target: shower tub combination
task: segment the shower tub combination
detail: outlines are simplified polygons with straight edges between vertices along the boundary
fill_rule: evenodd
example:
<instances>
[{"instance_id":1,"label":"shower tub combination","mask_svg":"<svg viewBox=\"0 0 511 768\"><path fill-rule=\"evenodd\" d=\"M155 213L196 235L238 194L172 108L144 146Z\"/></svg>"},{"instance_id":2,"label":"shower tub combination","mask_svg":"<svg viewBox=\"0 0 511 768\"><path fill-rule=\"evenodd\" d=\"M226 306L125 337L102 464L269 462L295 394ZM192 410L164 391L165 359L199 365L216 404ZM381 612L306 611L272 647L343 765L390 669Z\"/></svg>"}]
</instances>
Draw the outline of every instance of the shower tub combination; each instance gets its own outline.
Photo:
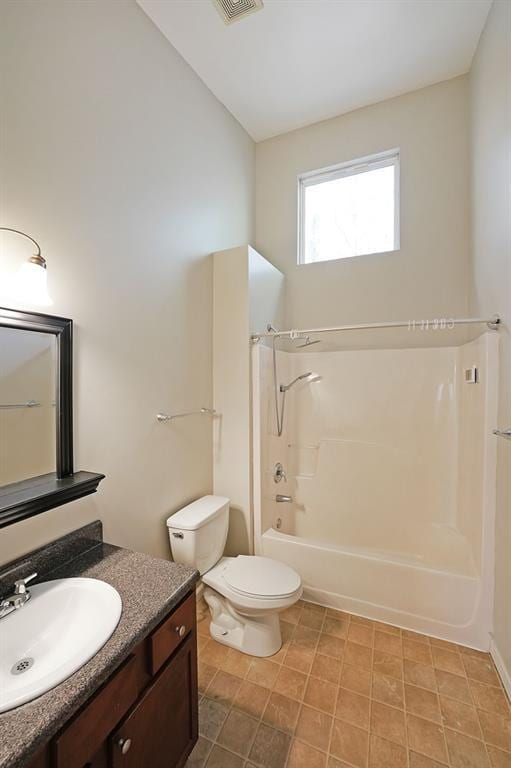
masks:
<instances>
[{"instance_id":1,"label":"shower tub combination","mask_svg":"<svg viewBox=\"0 0 511 768\"><path fill-rule=\"evenodd\" d=\"M277 350L275 360L278 376L274 377L272 349L259 342L253 346L253 423L254 539L256 552L282 561L299 571L304 584L304 599L484 650L490 646L493 587L495 445L497 334L489 330L474 340L454 346L350 350L332 350L330 345L317 345L313 349ZM281 402L280 384L294 380L304 372L315 371L286 390L286 409L277 428L275 397ZM292 501L276 502L277 494Z\"/></svg>"}]
</instances>

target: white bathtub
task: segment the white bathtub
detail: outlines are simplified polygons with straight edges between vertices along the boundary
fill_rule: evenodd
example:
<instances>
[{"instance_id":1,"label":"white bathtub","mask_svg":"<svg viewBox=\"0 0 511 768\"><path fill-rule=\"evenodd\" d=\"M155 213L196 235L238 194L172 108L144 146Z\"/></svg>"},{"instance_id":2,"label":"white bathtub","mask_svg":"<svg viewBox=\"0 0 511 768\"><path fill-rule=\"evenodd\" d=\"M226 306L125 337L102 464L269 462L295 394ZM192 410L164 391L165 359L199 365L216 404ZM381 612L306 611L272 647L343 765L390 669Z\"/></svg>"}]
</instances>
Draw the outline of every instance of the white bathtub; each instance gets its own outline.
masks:
<instances>
[{"instance_id":1,"label":"white bathtub","mask_svg":"<svg viewBox=\"0 0 511 768\"><path fill-rule=\"evenodd\" d=\"M398 626L483 650L488 650L488 633L480 616L486 611L481 599L481 580L476 577L458 574L426 566L416 561L380 551L342 548L282 533L272 528L264 532L261 538L262 554L285 562L299 572L304 584L304 599ZM421 613L416 613L419 605Z\"/></svg>"}]
</instances>

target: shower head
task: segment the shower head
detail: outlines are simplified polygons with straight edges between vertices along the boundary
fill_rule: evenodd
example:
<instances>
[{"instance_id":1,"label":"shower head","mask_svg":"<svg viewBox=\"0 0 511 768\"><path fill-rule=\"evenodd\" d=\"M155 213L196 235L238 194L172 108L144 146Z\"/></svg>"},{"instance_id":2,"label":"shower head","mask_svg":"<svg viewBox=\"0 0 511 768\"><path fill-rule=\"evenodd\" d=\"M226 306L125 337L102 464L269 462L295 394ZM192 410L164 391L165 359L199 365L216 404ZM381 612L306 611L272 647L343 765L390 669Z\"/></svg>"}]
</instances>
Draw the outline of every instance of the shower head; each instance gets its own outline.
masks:
<instances>
[{"instance_id":1,"label":"shower head","mask_svg":"<svg viewBox=\"0 0 511 768\"><path fill-rule=\"evenodd\" d=\"M306 372L308 373L301 374L288 384L286 385L280 384L280 392L285 392L289 390L293 385L302 380L308 379L309 381L318 379L319 375L315 373L311 372Z\"/></svg>"}]
</instances>

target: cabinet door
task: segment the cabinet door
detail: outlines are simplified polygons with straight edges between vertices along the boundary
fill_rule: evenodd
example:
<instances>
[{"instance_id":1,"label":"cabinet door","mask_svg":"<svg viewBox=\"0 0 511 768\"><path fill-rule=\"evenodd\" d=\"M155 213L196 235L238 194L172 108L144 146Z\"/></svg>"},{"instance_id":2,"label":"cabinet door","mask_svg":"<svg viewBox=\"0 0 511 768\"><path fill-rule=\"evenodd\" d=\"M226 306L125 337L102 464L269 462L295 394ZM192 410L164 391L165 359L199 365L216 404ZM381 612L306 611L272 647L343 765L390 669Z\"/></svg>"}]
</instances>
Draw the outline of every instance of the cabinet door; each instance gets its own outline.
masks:
<instances>
[{"instance_id":1,"label":"cabinet door","mask_svg":"<svg viewBox=\"0 0 511 768\"><path fill-rule=\"evenodd\" d=\"M131 713L110 738L110 750L113 768L177 768L183 765L197 739L198 717L198 705L196 667L196 636L194 631L177 653L166 665Z\"/></svg>"}]
</instances>

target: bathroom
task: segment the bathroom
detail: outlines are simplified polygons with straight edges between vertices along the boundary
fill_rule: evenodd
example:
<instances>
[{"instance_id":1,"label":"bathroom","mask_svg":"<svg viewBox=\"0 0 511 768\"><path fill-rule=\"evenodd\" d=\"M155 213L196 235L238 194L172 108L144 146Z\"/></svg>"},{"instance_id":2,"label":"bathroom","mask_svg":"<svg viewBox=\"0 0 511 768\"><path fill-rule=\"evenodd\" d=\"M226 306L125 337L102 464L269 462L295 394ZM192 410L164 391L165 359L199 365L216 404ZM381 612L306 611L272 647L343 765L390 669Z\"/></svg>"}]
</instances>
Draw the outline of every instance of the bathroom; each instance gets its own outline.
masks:
<instances>
[{"instance_id":1,"label":"bathroom","mask_svg":"<svg viewBox=\"0 0 511 768\"><path fill-rule=\"evenodd\" d=\"M511 2L500 0L0 0L0 768L141 768L509 768L511 761L511 244L509 143L511 132Z\"/></svg>"}]
</instances>

